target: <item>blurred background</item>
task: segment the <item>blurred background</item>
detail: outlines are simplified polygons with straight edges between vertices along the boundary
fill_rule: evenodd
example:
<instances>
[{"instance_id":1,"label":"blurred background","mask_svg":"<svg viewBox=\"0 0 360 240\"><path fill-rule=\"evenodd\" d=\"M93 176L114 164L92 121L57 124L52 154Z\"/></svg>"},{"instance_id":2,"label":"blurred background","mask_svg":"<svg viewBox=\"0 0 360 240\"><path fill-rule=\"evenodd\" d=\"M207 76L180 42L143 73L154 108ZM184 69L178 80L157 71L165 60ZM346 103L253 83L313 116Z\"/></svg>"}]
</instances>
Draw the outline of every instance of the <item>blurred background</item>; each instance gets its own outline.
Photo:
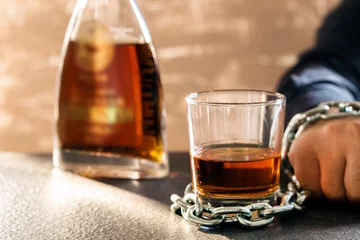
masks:
<instances>
[{"instance_id":1,"label":"blurred background","mask_svg":"<svg viewBox=\"0 0 360 240\"><path fill-rule=\"evenodd\" d=\"M341 1L339 0L182 0L136 0L147 22L157 49L165 93L165 99L168 112L167 125L169 145L170 150L188 150L185 95L191 92L215 89L248 88L254 89L273 90L283 72L296 61L299 52L311 46L315 35L315 31L328 11ZM41 152L51 152L52 146L53 104L56 72L65 31L76 0L0 0L0 151Z\"/></svg>"}]
</instances>

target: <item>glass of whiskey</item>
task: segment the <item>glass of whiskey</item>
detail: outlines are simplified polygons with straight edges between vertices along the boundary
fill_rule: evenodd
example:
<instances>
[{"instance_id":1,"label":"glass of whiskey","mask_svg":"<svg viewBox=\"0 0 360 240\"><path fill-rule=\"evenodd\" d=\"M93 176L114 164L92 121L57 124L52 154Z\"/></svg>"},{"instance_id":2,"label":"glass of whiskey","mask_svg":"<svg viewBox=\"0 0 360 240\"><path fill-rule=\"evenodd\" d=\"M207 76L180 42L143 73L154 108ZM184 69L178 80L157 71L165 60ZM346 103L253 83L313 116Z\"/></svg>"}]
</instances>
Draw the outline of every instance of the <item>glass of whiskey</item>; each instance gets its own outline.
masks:
<instances>
[{"instance_id":1,"label":"glass of whiskey","mask_svg":"<svg viewBox=\"0 0 360 240\"><path fill-rule=\"evenodd\" d=\"M284 128L285 108L286 100L284 96L278 93L255 90L218 90L190 94L186 98L188 109L188 119L190 142L190 151L193 191L202 199L252 202L256 200L264 200L273 198L274 194L278 189L280 176L281 146Z\"/></svg>"}]
</instances>

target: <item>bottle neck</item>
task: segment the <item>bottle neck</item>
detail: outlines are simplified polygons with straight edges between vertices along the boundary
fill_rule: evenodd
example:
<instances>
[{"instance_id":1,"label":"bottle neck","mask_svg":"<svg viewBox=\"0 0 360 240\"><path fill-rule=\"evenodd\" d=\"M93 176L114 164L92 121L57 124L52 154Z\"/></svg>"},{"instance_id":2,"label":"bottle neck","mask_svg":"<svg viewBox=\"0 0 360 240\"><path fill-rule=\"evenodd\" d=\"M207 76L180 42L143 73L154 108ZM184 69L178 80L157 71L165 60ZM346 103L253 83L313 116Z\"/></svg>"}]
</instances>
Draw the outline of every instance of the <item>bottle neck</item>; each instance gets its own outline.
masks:
<instances>
[{"instance_id":1,"label":"bottle neck","mask_svg":"<svg viewBox=\"0 0 360 240\"><path fill-rule=\"evenodd\" d=\"M114 42L121 43L151 43L151 38L145 22L134 0L78 0L78 4L81 5L74 27L72 31L71 38L73 40L81 38L89 38L89 36L86 37L78 36L79 35L90 35L98 37L99 36L106 31L106 35L111 34Z\"/></svg>"}]
</instances>

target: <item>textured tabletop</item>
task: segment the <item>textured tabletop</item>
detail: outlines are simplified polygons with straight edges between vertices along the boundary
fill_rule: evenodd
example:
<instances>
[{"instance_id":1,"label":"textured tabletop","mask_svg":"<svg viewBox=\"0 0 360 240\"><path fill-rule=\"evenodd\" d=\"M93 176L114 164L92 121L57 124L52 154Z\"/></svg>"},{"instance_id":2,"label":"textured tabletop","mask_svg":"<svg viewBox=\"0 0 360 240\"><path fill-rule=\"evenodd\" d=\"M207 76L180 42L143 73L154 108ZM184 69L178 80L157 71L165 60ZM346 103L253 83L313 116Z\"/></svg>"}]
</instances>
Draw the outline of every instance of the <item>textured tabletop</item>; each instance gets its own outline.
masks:
<instances>
[{"instance_id":1,"label":"textured tabletop","mask_svg":"<svg viewBox=\"0 0 360 240\"><path fill-rule=\"evenodd\" d=\"M311 205L306 214L285 219L277 219L274 224L262 229L250 230L242 228L237 224L228 225L211 231L205 231L189 223L169 210L170 203L169 196L173 193L181 194L184 188L190 180L189 161L188 153L170 153L171 173L170 177L160 180L137 181L133 180L108 180L104 183L88 179L60 170L52 168L51 155L31 155L8 153L2 153L0 157L0 239L148 239L257 239L275 238L280 239L360 239L360 212L358 208L333 204L320 205L319 203Z\"/></svg>"}]
</instances>

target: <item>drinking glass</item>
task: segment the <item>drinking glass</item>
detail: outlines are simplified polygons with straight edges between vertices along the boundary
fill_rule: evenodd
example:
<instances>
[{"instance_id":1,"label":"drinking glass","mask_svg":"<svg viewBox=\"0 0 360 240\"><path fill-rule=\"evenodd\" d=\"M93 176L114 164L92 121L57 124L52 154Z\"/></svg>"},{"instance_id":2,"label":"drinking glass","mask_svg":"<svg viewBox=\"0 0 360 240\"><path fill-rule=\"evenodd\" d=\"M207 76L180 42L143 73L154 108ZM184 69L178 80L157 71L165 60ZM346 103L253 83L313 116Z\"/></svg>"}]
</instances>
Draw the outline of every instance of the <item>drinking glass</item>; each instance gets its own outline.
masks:
<instances>
[{"instance_id":1,"label":"drinking glass","mask_svg":"<svg viewBox=\"0 0 360 240\"><path fill-rule=\"evenodd\" d=\"M188 109L188 119L190 143L191 166L193 190L201 199L224 200L231 200L231 199L248 201L269 199L273 197L279 186L281 155L281 144L283 135L286 99L283 95L273 92L254 90L216 90L189 94L186 98Z\"/></svg>"}]
</instances>

